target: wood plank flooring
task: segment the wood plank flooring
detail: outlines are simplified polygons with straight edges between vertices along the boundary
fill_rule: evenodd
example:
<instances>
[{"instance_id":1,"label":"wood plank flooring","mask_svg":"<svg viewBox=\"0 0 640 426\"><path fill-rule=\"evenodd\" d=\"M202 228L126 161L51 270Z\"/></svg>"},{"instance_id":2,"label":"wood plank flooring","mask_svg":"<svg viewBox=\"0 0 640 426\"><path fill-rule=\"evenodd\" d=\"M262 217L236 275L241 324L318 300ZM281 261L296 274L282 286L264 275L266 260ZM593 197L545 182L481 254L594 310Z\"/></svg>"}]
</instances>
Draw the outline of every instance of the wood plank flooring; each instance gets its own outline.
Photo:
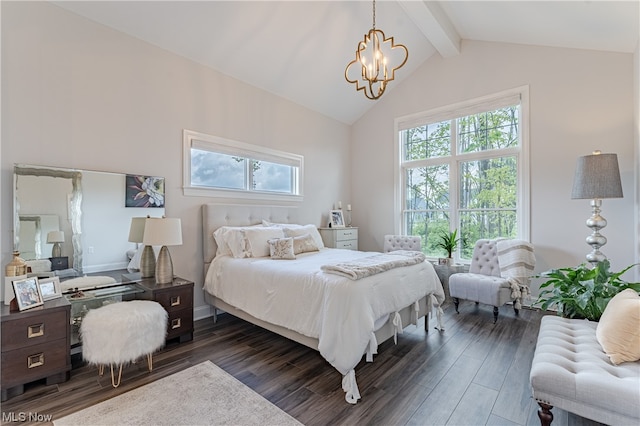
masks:
<instances>
[{"instance_id":1,"label":"wood plank flooring","mask_svg":"<svg viewBox=\"0 0 640 426\"><path fill-rule=\"evenodd\" d=\"M518 318L509 307L502 307L497 324L493 324L492 307L462 301L458 316L451 304L445 305L445 332L432 329L426 333L422 324L408 326L395 346L392 341L381 344L373 363L361 362L355 371L362 398L356 405L346 404L341 386L341 376L317 352L226 314L220 315L215 325L211 318L196 322L193 342L171 343L154 357L154 370L150 374L142 361L123 370L122 385L116 389L111 388L109 373L99 379L96 368L80 365L74 368L68 382L50 386L36 382L25 387L25 393L2 403L2 423L7 424L21 414L51 415L56 419L209 359L305 425L538 425L537 405L532 399L529 384L529 373L542 312L522 309ZM554 425L595 425L599 424L554 408Z\"/></svg>"}]
</instances>

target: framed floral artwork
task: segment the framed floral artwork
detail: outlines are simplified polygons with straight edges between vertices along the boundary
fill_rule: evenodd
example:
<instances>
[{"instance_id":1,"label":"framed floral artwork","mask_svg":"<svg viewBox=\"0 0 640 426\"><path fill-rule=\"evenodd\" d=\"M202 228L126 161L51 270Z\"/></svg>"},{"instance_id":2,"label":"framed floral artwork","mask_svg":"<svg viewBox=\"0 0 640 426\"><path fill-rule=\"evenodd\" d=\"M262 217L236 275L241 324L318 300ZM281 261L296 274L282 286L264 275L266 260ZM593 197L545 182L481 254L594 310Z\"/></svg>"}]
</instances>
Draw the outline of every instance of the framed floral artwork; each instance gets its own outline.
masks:
<instances>
[{"instance_id":1,"label":"framed floral artwork","mask_svg":"<svg viewBox=\"0 0 640 426\"><path fill-rule=\"evenodd\" d=\"M134 207L161 208L165 206L165 189L164 178L160 177L136 175L126 175L125 180L125 207Z\"/></svg>"}]
</instances>

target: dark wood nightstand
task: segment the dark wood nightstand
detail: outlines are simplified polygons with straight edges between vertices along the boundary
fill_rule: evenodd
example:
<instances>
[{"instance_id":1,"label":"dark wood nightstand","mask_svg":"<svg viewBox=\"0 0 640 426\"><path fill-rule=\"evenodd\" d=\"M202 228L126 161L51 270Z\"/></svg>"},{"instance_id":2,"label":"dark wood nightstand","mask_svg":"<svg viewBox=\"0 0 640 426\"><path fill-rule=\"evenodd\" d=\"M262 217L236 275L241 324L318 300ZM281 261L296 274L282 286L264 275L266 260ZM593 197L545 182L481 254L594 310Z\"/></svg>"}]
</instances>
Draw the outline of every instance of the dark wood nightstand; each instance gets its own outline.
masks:
<instances>
[{"instance_id":1,"label":"dark wood nightstand","mask_svg":"<svg viewBox=\"0 0 640 426\"><path fill-rule=\"evenodd\" d=\"M64 382L69 379L71 367L70 346L70 303L63 297L45 302L43 306L20 312L10 312L10 307L6 305L1 305L1 360L2 364L1 375L1 401L24 393L24 384L45 378L48 385Z\"/></svg>"},{"instance_id":2,"label":"dark wood nightstand","mask_svg":"<svg viewBox=\"0 0 640 426\"><path fill-rule=\"evenodd\" d=\"M51 263L51 271L60 270L64 270L69 268L68 263L68 257L64 256L66 257L53 257L49 258L49 259Z\"/></svg>"},{"instance_id":3,"label":"dark wood nightstand","mask_svg":"<svg viewBox=\"0 0 640 426\"><path fill-rule=\"evenodd\" d=\"M180 343L193 340L193 292L194 282L175 277L172 283L164 284L160 284L156 283L154 278L147 278L137 281L146 291L138 295L137 299L146 299L155 301L161 304L168 312L168 325L167 340L179 338Z\"/></svg>"}]
</instances>

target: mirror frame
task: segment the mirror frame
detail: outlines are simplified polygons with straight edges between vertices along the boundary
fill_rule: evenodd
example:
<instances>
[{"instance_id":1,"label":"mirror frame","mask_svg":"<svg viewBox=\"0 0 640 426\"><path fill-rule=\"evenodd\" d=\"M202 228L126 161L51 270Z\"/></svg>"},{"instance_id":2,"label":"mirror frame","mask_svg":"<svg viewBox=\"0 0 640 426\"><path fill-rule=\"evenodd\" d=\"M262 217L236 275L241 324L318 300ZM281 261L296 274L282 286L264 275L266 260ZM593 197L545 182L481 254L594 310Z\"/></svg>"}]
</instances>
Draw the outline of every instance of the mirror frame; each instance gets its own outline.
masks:
<instances>
[{"instance_id":1,"label":"mirror frame","mask_svg":"<svg viewBox=\"0 0 640 426\"><path fill-rule=\"evenodd\" d=\"M19 250L20 243L19 239L20 229L20 205L18 195L18 182L19 176L34 176L70 179L72 186L72 193L68 205L72 234L73 260L73 267L79 274L83 274L82 267L82 261L83 251L81 241L81 225L82 213L81 209L82 199L82 171L75 169L66 169L53 167L16 164L14 166L14 183L13 187L14 195L14 207L13 211L14 229L14 250Z\"/></svg>"}]
</instances>

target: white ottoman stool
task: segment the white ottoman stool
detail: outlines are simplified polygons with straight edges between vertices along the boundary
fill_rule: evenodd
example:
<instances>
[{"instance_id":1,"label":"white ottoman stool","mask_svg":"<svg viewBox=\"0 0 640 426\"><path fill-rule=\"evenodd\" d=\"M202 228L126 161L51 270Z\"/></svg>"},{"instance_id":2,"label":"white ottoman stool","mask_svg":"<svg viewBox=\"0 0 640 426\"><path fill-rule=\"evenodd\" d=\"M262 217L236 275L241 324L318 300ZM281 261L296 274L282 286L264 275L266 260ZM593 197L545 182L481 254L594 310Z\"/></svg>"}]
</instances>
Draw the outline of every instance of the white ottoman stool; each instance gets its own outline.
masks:
<instances>
[{"instance_id":1,"label":"white ottoman stool","mask_svg":"<svg viewBox=\"0 0 640 426\"><path fill-rule=\"evenodd\" d=\"M119 387L123 365L135 361L146 354L149 371L152 371L152 353L164 346L167 329L168 313L158 302L137 300L136 301L120 302L93 309L88 312L82 321L80 329L82 344L83 359L92 364L99 366L99 374L103 376L105 364L110 366L113 387ZM119 367L117 382L114 376L114 364Z\"/></svg>"}]
</instances>

